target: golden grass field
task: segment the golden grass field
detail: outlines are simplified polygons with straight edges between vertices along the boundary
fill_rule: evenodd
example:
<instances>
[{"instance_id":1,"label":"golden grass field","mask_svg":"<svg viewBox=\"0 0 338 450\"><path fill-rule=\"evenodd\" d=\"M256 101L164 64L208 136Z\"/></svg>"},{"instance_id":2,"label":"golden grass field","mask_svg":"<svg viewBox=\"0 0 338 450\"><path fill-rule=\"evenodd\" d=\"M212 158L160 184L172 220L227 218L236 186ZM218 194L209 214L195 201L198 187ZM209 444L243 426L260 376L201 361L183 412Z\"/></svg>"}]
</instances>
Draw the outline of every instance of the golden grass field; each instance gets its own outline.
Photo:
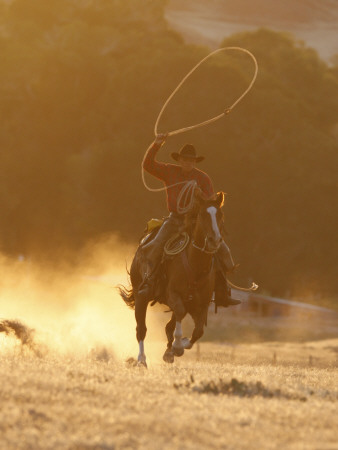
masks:
<instances>
[{"instance_id":1,"label":"golden grass field","mask_svg":"<svg viewBox=\"0 0 338 450\"><path fill-rule=\"evenodd\" d=\"M138 350L133 312L127 308L111 285L126 281L124 267L113 261L108 264L104 252L98 251L98 259L84 261L80 271L53 271L6 260L1 261L0 308L2 320L17 320L24 325L20 340L10 333L0 332L0 449L95 449L99 450L120 449L338 449L338 381L337 370L338 338L298 342L278 341L241 340L237 330L236 341L218 342L202 342L170 365L161 362L166 343L163 323L169 316L156 310L150 310L148 320L148 334L145 345L149 369L140 368L125 361L130 357L136 357ZM91 277L95 268L100 277ZM234 317L232 323L243 319ZM211 319L208 329L214 325ZM223 311L224 320L228 313Z\"/></svg>"},{"instance_id":2,"label":"golden grass field","mask_svg":"<svg viewBox=\"0 0 338 450\"><path fill-rule=\"evenodd\" d=\"M338 382L336 363L338 340L302 344L268 343L239 345L234 355L229 346L204 343L200 344L200 356L194 348L170 367L159 360L151 360L148 370L130 365L116 358L112 350L99 348L81 356L73 354L48 354L42 358L35 356L28 349L21 352L18 346L0 352L0 432L2 449L321 449L338 449L337 419L338 415ZM305 361L297 364L297 357L310 350L321 367L306 365ZM270 358L275 348L283 355L284 362L273 364ZM232 379L244 384L233 383L229 385Z\"/></svg>"}]
</instances>

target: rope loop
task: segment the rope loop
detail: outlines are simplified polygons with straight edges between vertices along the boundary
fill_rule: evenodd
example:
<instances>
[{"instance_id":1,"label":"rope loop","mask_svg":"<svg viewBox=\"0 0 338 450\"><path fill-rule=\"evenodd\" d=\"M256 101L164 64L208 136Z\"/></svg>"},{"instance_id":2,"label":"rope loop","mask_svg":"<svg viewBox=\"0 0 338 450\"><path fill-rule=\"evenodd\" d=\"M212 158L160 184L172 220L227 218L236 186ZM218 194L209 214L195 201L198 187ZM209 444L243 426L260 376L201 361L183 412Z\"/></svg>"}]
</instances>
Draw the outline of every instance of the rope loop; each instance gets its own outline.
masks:
<instances>
[{"instance_id":1,"label":"rope loop","mask_svg":"<svg viewBox=\"0 0 338 450\"><path fill-rule=\"evenodd\" d=\"M178 254L184 250L188 244L190 239L188 234L187 232L183 232L181 233L177 233L172 236L166 243L164 247L164 252L169 256L174 256Z\"/></svg>"},{"instance_id":2,"label":"rope loop","mask_svg":"<svg viewBox=\"0 0 338 450\"><path fill-rule=\"evenodd\" d=\"M212 52L205 57L192 68L188 73L181 81L168 98L164 104L159 114L155 123L154 130L155 137L159 134L158 130L158 126L161 118L166 108L172 99L181 87L186 81L196 70L200 66L207 60L214 55L224 51L239 51L244 53L248 55L252 60L254 64L254 73L251 81L248 87L234 103L222 113L212 118L197 124L187 127L175 130L168 133L168 136L172 136L178 134L212 123L220 119L225 115L230 113L233 108L244 98L251 89L256 79L258 71L258 65L257 61L255 57L251 52L246 49L239 47L225 47L216 50Z\"/></svg>"},{"instance_id":3,"label":"rope loop","mask_svg":"<svg viewBox=\"0 0 338 450\"><path fill-rule=\"evenodd\" d=\"M188 212L192 208L194 201L194 195L197 184L196 180L184 181L176 183L171 185L158 188L151 188L147 183L145 179L145 175L143 167L143 162L142 163L142 177L143 183L147 190L151 192L157 192L166 191L167 189L175 187L179 185L183 185L178 196L177 201L177 212L180 214L184 214ZM147 153L146 153L143 160L146 158Z\"/></svg>"},{"instance_id":4,"label":"rope loop","mask_svg":"<svg viewBox=\"0 0 338 450\"><path fill-rule=\"evenodd\" d=\"M252 80L247 88L235 102L220 114L203 122L166 133L168 137L210 124L229 114L232 110L247 94L251 89L256 79L258 71L258 65L255 56L249 51L240 47L226 47L215 50L205 57L191 69L174 90L164 104L155 122L154 131L156 137L158 134L158 125L164 111L171 100L186 81L198 67L215 54L225 51L234 51L232 50L243 52L249 56L254 63L254 72ZM179 185L183 185L178 198L177 211L180 214L184 214L190 210L194 201L194 194L197 184L194 180L186 182L185 181L159 188L152 188L146 184L143 164L150 148L145 154L142 163L142 180L146 189L152 192L160 192Z\"/></svg>"}]
</instances>

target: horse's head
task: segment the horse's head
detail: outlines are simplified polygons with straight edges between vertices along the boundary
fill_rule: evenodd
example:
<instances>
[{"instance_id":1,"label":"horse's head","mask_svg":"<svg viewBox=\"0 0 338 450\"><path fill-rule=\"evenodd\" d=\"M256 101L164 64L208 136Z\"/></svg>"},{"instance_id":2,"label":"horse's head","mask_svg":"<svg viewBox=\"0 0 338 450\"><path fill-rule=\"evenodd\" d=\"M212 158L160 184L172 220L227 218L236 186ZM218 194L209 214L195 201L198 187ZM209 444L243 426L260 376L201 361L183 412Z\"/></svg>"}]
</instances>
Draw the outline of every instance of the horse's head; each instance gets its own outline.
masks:
<instances>
[{"instance_id":1,"label":"horse's head","mask_svg":"<svg viewBox=\"0 0 338 450\"><path fill-rule=\"evenodd\" d=\"M193 245L206 253L215 253L221 244L222 238L221 230L223 226L223 215L222 208L224 204L225 194L222 192L218 192L214 199L208 200L204 200L198 197L196 204L196 221L193 234Z\"/></svg>"}]
</instances>

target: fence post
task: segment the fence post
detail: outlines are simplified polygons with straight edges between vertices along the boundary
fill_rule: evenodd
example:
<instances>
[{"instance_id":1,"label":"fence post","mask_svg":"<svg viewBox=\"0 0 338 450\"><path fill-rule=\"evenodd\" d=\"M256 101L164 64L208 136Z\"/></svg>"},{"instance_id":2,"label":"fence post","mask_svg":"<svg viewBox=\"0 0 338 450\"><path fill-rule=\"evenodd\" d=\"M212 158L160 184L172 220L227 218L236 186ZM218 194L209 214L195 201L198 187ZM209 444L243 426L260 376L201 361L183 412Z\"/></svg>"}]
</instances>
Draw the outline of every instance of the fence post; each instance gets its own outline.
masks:
<instances>
[{"instance_id":1,"label":"fence post","mask_svg":"<svg viewBox=\"0 0 338 450\"><path fill-rule=\"evenodd\" d=\"M196 357L197 361L200 361L200 343L197 343L196 346Z\"/></svg>"},{"instance_id":2,"label":"fence post","mask_svg":"<svg viewBox=\"0 0 338 450\"><path fill-rule=\"evenodd\" d=\"M277 361L277 356L276 352L274 352L273 357L273 364L276 365Z\"/></svg>"}]
</instances>

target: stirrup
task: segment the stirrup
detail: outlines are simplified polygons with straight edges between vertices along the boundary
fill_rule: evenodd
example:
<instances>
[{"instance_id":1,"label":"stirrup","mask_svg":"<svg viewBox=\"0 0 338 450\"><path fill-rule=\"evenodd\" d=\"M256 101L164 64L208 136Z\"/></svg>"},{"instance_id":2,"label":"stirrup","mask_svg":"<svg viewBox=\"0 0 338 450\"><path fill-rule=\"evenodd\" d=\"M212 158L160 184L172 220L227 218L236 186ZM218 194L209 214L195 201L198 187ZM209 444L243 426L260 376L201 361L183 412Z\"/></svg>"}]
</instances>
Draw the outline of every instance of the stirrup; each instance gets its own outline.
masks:
<instances>
[{"instance_id":1,"label":"stirrup","mask_svg":"<svg viewBox=\"0 0 338 450\"><path fill-rule=\"evenodd\" d=\"M222 301L220 302L215 303L215 307L223 307L236 306L242 303L240 300L237 300L230 297L225 298L227 299L222 299Z\"/></svg>"},{"instance_id":2,"label":"stirrup","mask_svg":"<svg viewBox=\"0 0 338 450\"><path fill-rule=\"evenodd\" d=\"M236 263L231 270L227 271L227 273L232 274L240 267L240 263Z\"/></svg>"}]
</instances>

